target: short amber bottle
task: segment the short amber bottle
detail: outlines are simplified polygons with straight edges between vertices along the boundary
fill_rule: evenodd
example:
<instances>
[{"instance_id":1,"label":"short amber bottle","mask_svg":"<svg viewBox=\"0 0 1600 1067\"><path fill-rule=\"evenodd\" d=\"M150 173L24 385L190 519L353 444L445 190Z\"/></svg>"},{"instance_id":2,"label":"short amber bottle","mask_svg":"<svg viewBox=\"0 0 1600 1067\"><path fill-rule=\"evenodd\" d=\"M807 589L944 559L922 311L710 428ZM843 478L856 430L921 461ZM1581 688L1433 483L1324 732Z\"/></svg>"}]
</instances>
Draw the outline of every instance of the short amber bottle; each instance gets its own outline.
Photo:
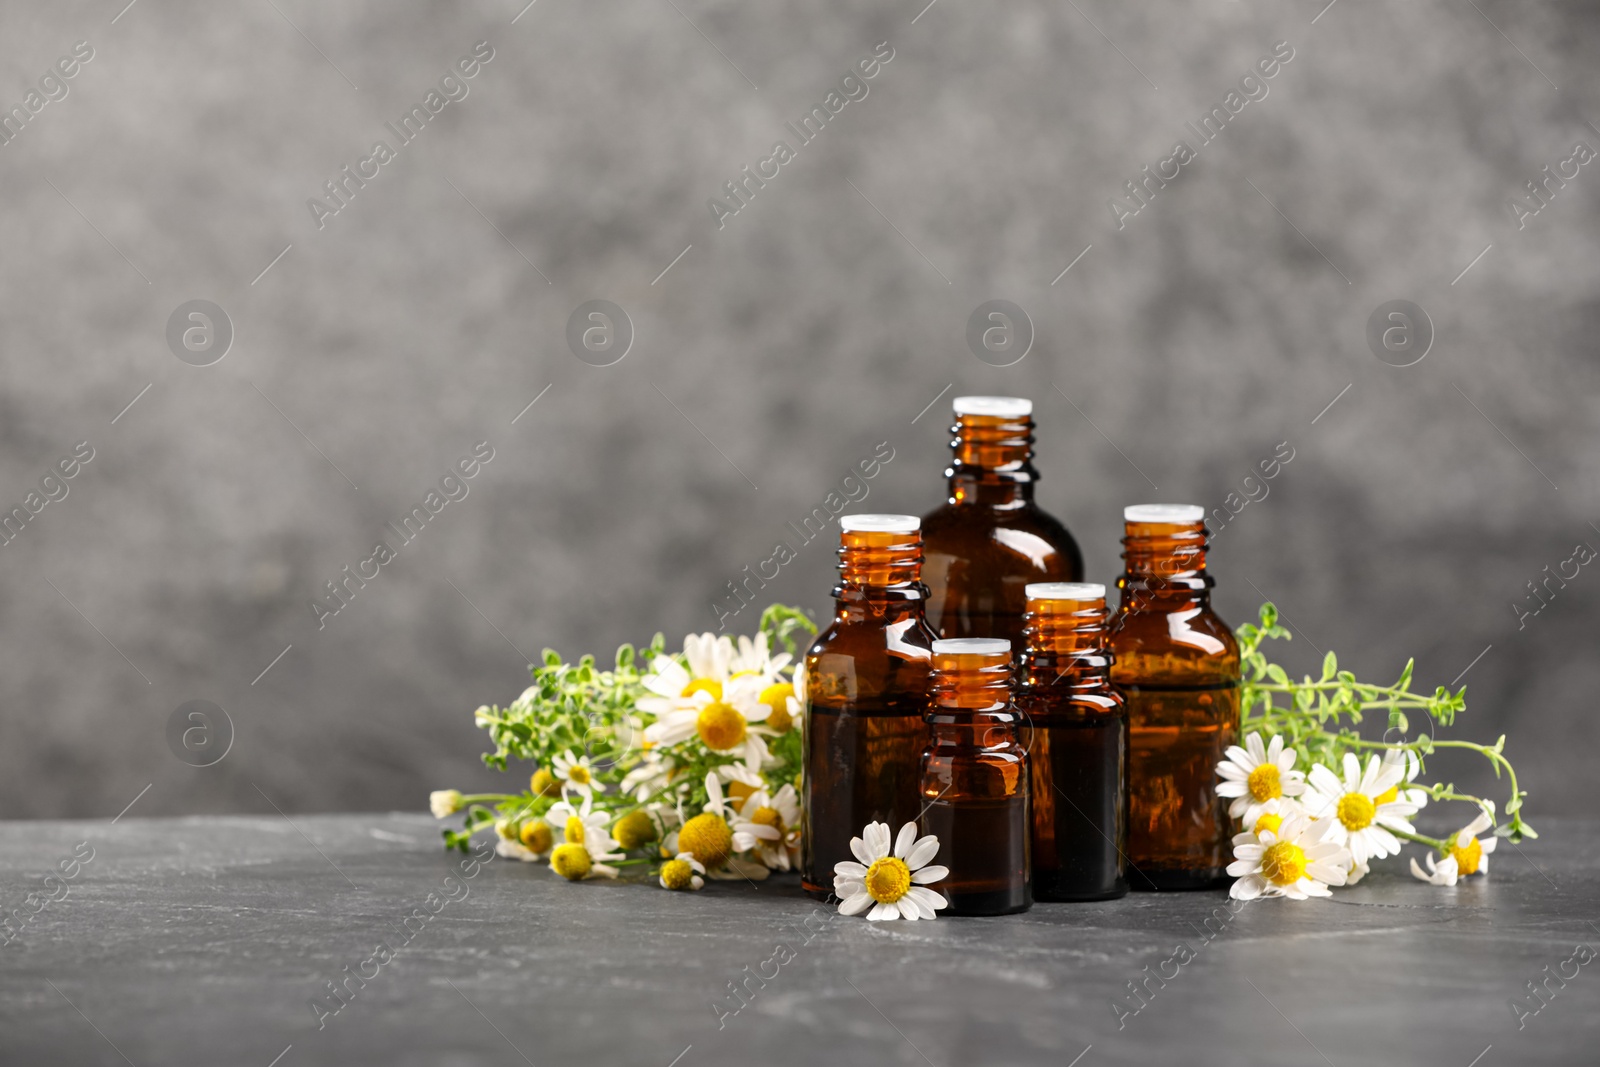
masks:
<instances>
[{"instance_id":1,"label":"short amber bottle","mask_svg":"<svg viewBox=\"0 0 1600 1067\"><path fill-rule=\"evenodd\" d=\"M1028 606L1017 704L1023 715L1022 739L1029 756L1031 778L1033 894L1039 901L1075 901L1109 899L1126 894L1128 720L1124 700L1111 684L1105 586L1085 583L1046 583L1027 586Z\"/></svg>"},{"instance_id":2,"label":"short amber bottle","mask_svg":"<svg viewBox=\"0 0 1600 1067\"><path fill-rule=\"evenodd\" d=\"M948 480L948 501L922 518L926 557L925 576L931 590L926 617L940 638L989 637L1004 639L1020 650L1028 582L1081 581L1084 561L1076 541L1063 525L1034 502L1034 488L1040 477L1033 465L1032 401L1023 398L974 396L955 398L951 465L944 471Z\"/></svg>"},{"instance_id":3,"label":"short amber bottle","mask_svg":"<svg viewBox=\"0 0 1600 1067\"><path fill-rule=\"evenodd\" d=\"M921 761L922 828L939 839L938 862L949 868L949 877L931 887L945 895L953 915L1000 915L1026 910L1031 904L1029 759L1018 734L1019 715L1012 701L1012 655L1010 643L997 639L954 639L933 644L933 673L927 713L930 737Z\"/></svg>"},{"instance_id":4,"label":"short amber bottle","mask_svg":"<svg viewBox=\"0 0 1600 1067\"><path fill-rule=\"evenodd\" d=\"M826 900L832 892L834 864L853 859L849 843L871 821L883 822L896 829L917 819L921 808L918 791L919 762L926 736L925 713L933 636L923 617L927 590L920 579L923 555L919 518L902 515L841 515L840 583L835 589L835 619L817 638L806 654L803 702L804 773L803 784L802 885L811 896Z\"/></svg>"},{"instance_id":5,"label":"short amber bottle","mask_svg":"<svg viewBox=\"0 0 1600 1067\"><path fill-rule=\"evenodd\" d=\"M1202 507L1187 505L1139 505L1125 509L1124 574L1118 581L1122 600L1112 624L1112 682L1126 698L1130 725L1130 812L1128 858L1133 888L1186 889L1210 887L1225 882L1231 836L1226 801L1217 798L1215 768L1238 734L1239 650L1233 633L1210 607L1210 590L1215 582L1206 570L1207 535Z\"/></svg>"}]
</instances>

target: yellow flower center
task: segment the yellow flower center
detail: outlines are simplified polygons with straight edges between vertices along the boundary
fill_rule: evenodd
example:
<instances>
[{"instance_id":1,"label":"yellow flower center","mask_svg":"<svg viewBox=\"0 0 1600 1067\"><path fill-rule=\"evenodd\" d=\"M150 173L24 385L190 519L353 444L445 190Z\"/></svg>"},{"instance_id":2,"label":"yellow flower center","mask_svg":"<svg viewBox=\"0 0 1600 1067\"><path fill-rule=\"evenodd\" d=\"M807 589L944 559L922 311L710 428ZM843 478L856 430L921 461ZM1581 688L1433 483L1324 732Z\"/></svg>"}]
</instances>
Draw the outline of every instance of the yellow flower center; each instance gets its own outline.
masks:
<instances>
[{"instance_id":1,"label":"yellow flower center","mask_svg":"<svg viewBox=\"0 0 1600 1067\"><path fill-rule=\"evenodd\" d=\"M581 764L574 764L568 768L567 779L574 784L585 785L591 783L591 773L589 768Z\"/></svg>"},{"instance_id":2,"label":"yellow flower center","mask_svg":"<svg viewBox=\"0 0 1600 1067\"><path fill-rule=\"evenodd\" d=\"M1374 800L1374 805L1379 806L1397 800L1399 795L1399 785L1398 783L1379 795Z\"/></svg>"},{"instance_id":3,"label":"yellow flower center","mask_svg":"<svg viewBox=\"0 0 1600 1067\"><path fill-rule=\"evenodd\" d=\"M1279 842L1266 849L1262 859L1262 874L1267 880L1280 887L1292 885L1299 881L1305 874L1307 863L1305 853L1299 846L1286 842Z\"/></svg>"},{"instance_id":4,"label":"yellow flower center","mask_svg":"<svg viewBox=\"0 0 1600 1067\"><path fill-rule=\"evenodd\" d=\"M1376 809L1372 800L1363 794L1357 793L1348 793L1339 800L1336 815L1345 828L1353 833L1359 831L1370 825L1374 818Z\"/></svg>"},{"instance_id":5,"label":"yellow flower center","mask_svg":"<svg viewBox=\"0 0 1600 1067\"><path fill-rule=\"evenodd\" d=\"M612 835L623 849L628 850L637 848L655 839L657 835L655 824L643 809L636 809L615 822L612 828Z\"/></svg>"},{"instance_id":6,"label":"yellow flower center","mask_svg":"<svg viewBox=\"0 0 1600 1067\"><path fill-rule=\"evenodd\" d=\"M1263 763L1250 772L1247 783L1250 794L1259 803L1282 796L1280 767L1272 763Z\"/></svg>"},{"instance_id":7,"label":"yellow flower center","mask_svg":"<svg viewBox=\"0 0 1600 1067\"><path fill-rule=\"evenodd\" d=\"M582 844L585 840L585 824L579 816L574 815L567 819L563 829L565 843Z\"/></svg>"},{"instance_id":8,"label":"yellow flower center","mask_svg":"<svg viewBox=\"0 0 1600 1067\"><path fill-rule=\"evenodd\" d=\"M552 869L558 874L570 880L580 880L589 874L592 868L592 860L586 848L580 844L567 843L556 847L551 858Z\"/></svg>"},{"instance_id":9,"label":"yellow flower center","mask_svg":"<svg viewBox=\"0 0 1600 1067\"><path fill-rule=\"evenodd\" d=\"M691 888L694 871L687 861L673 859L663 864L660 873L661 881L666 888L674 890L681 890Z\"/></svg>"},{"instance_id":10,"label":"yellow flower center","mask_svg":"<svg viewBox=\"0 0 1600 1067\"><path fill-rule=\"evenodd\" d=\"M700 711L697 720L697 732L707 746L714 751L727 751L743 743L746 737L747 727L745 717L731 705L719 701L709 704Z\"/></svg>"},{"instance_id":11,"label":"yellow flower center","mask_svg":"<svg viewBox=\"0 0 1600 1067\"><path fill-rule=\"evenodd\" d=\"M550 849L553 842L553 832L550 826L542 820L534 820L523 825L519 835L522 844L536 854L542 854Z\"/></svg>"},{"instance_id":12,"label":"yellow flower center","mask_svg":"<svg viewBox=\"0 0 1600 1067\"><path fill-rule=\"evenodd\" d=\"M707 868L714 869L721 866L732 852L732 834L727 822L720 816L708 812L694 817L687 821L679 832L679 849L694 855Z\"/></svg>"},{"instance_id":13,"label":"yellow flower center","mask_svg":"<svg viewBox=\"0 0 1600 1067\"><path fill-rule=\"evenodd\" d=\"M768 706L771 711L765 723L778 734L787 733L793 726L793 718L789 713L787 704L788 698L794 695L794 687L788 683L777 683L764 688L758 697L759 702Z\"/></svg>"},{"instance_id":14,"label":"yellow flower center","mask_svg":"<svg viewBox=\"0 0 1600 1067\"><path fill-rule=\"evenodd\" d=\"M759 806L749 820L753 824L770 826L778 830L781 835L786 828L780 812L774 808L767 806Z\"/></svg>"},{"instance_id":15,"label":"yellow flower center","mask_svg":"<svg viewBox=\"0 0 1600 1067\"><path fill-rule=\"evenodd\" d=\"M1460 843L1460 834L1451 846L1451 855L1456 859L1459 874L1463 876L1474 874L1479 870L1483 855L1481 843L1476 837L1468 838L1468 843L1464 848Z\"/></svg>"},{"instance_id":16,"label":"yellow flower center","mask_svg":"<svg viewBox=\"0 0 1600 1067\"><path fill-rule=\"evenodd\" d=\"M560 788L558 780L548 769L540 768L533 773L530 780L530 790L536 796L554 796L559 794Z\"/></svg>"},{"instance_id":17,"label":"yellow flower center","mask_svg":"<svg viewBox=\"0 0 1600 1067\"><path fill-rule=\"evenodd\" d=\"M1270 831L1276 834L1282 826L1283 816L1279 814L1270 812L1262 812L1258 817L1254 826L1254 831L1258 836L1264 832Z\"/></svg>"},{"instance_id":18,"label":"yellow flower center","mask_svg":"<svg viewBox=\"0 0 1600 1067\"><path fill-rule=\"evenodd\" d=\"M728 782L726 787L729 795L733 800L741 804L757 791L759 787L749 785L739 781Z\"/></svg>"},{"instance_id":19,"label":"yellow flower center","mask_svg":"<svg viewBox=\"0 0 1600 1067\"><path fill-rule=\"evenodd\" d=\"M891 856L878 859L869 868L864 879L866 891L878 903L894 903L904 896L911 886L911 874L904 860Z\"/></svg>"},{"instance_id":20,"label":"yellow flower center","mask_svg":"<svg viewBox=\"0 0 1600 1067\"><path fill-rule=\"evenodd\" d=\"M720 701L722 694L722 686L719 681L707 678L700 678L691 681L681 692L680 697L689 698L700 692L705 692L711 695L713 701Z\"/></svg>"}]
</instances>

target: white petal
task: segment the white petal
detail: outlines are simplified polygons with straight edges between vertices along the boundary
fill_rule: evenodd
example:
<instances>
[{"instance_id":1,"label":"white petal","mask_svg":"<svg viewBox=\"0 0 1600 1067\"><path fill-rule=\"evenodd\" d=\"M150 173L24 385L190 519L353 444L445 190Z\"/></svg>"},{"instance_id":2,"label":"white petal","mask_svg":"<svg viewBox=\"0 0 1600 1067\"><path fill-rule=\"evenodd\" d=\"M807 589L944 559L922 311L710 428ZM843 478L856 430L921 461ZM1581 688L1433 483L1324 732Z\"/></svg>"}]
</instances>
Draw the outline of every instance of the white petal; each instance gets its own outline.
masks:
<instances>
[{"instance_id":1,"label":"white petal","mask_svg":"<svg viewBox=\"0 0 1600 1067\"><path fill-rule=\"evenodd\" d=\"M1488 814L1480 810L1476 818L1462 830L1461 834L1468 836L1476 836L1491 828L1493 824L1492 820Z\"/></svg>"},{"instance_id":2,"label":"white petal","mask_svg":"<svg viewBox=\"0 0 1600 1067\"><path fill-rule=\"evenodd\" d=\"M922 885L933 884L948 878L950 873L947 867L939 865L932 865L921 868L912 874L913 883Z\"/></svg>"},{"instance_id":3,"label":"white petal","mask_svg":"<svg viewBox=\"0 0 1600 1067\"><path fill-rule=\"evenodd\" d=\"M932 860L938 852L940 843L936 837L929 835L917 840L912 846L908 854L905 858L908 868L915 870L924 866Z\"/></svg>"},{"instance_id":4,"label":"white petal","mask_svg":"<svg viewBox=\"0 0 1600 1067\"><path fill-rule=\"evenodd\" d=\"M889 828L886 823L874 822L868 825L864 832L864 838L870 850L874 860L888 856L891 843L891 836Z\"/></svg>"},{"instance_id":5,"label":"white petal","mask_svg":"<svg viewBox=\"0 0 1600 1067\"><path fill-rule=\"evenodd\" d=\"M869 867L879 857L874 854L864 839L859 837L853 837L850 842L850 847L853 854L861 863Z\"/></svg>"},{"instance_id":6,"label":"white petal","mask_svg":"<svg viewBox=\"0 0 1600 1067\"><path fill-rule=\"evenodd\" d=\"M1251 900L1260 896L1265 885L1264 879L1254 875L1244 877L1234 883L1230 890L1230 897L1242 900Z\"/></svg>"},{"instance_id":7,"label":"white petal","mask_svg":"<svg viewBox=\"0 0 1600 1067\"><path fill-rule=\"evenodd\" d=\"M1235 861L1227 866L1226 873L1234 877L1242 877L1255 871L1259 865L1259 860L1241 860Z\"/></svg>"},{"instance_id":8,"label":"white petal","mask_svg":"<svg viewBox=\"0 0 1600 1067\"><path fill-rule=\"evenodd\" d=\"M833 869L836 877L841 875L858 879L864 879L868 867L852 861L839 861Z\"/></svg>"},{"instance_id":9,"label":"white petal","mask_svg":"<svg viewBox=\"0 0 1600 1067\"><path fill-rule=\"evenodd\" d=\"M1216 772L1219 776L1230 781L1237 781L1241 782L1247 779L1249 772L1234 762L1223 762L1218 764Z\"/></svg>"},{"instance_id":10,"label":"white petal","mask_svg":"<svg viewBox=\"0 0 1600 1067\"><path fill-rule=\"evenodd\" d=\"M1480 841L1481 852L1486 855L1494 852L1499 839L1491 836Z\"/></svg>"},{"instance_id":11,"label":"white petal","mask_svg":"<svg viewBox=\"0 0 1600 1067\"><path fill-rule=\"evenodd\" d=\"M1246 748L1257 764L1264 762L1266 758L1266 751L1259 733L1253 732L1246 737Z\"/></svg>"},{"instance_id":12,"label":"white petal","mask_svg":"<svg viewBox=\"0 0 1600 1067\"><path fill-rule=\"evenodd\" d=\"M1237 797L1245 795L1249 789L1246 782L1237 780L1223 781L1215 787L1215 791L1219 796L1228 797Z\"/></svg>"},{"instance_id":13,"label":"white petal","mask_svg":"<svg viewBox=\"0 0 1600 1067\"><path fill-rule=\"evenodd\" d=\"M935 918L936 910L948 907L948 903L944 897L937 892L921 886L912 886L907 893L907 898L915 900L918 906L923 912L925 918Z\"/></svg>"},{"instance_id":14,"label":"white petal","mask_svg":"<svg viewBox=\"0 0 1600 1067\"><path fill-rule=\"evenodd\" d=\"M910 850L918 838L917 829L915 822L907 822L901 828L895 840L893 855L897 858L905 860Z\"/></svg>"},{"instance_id":15,"label":"white petal","mask_svg":"<svg viewBox=\"0 0 1600 1067\"><path fill-rule=\"evenodd\" d=\"M867 918L871 921L881 921L894 920L900 918L898 906L880 902L868 913Z\"/></svg>"},{"instance_id":16,"label":"white petal","mask_svg":"<svg viewBox=\"0 0 1600 1067\"><path fill-rule=\"evenodd\" d=\"M839 908L839 913L845 915L857 915L866 910L868 906L874 903L872 898L863 888L861 891L841 901Z\"/></svg>"}]
</instances>

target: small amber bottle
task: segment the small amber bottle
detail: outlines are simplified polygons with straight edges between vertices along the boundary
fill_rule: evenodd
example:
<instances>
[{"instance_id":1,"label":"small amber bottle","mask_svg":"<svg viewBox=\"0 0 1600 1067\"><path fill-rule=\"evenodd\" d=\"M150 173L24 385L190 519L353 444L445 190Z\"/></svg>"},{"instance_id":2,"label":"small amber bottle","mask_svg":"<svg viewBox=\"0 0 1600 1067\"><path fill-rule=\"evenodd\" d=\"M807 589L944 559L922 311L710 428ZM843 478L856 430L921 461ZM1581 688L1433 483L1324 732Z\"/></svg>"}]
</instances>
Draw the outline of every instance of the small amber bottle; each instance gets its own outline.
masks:
<instances>
[{"instance_id":1,"label":"small amber bottle","mask_svg":"<svg viewBox=\"0 0 1600 1067\"><path fill-rule=\"evenodd\" d=\"M1215 582L1206 570L1207 533L1202 507L1190 505L1139 505L1125 509L1124 574L1118 581L1122 601L1112 624L1112 681L1127 701L1131 745L1129 770L1130 808L1128 859L1134 888L1187 889L1210 887L1225 882L1231 836L1226 801L1217 798L1215 768L1238 735L1239 650L1233 633L1211 608L1209 591Z\"/></svg>"},{"instance_id":2,"label":"small amber bottle","mask_svg":"<svg viewBox=\"0 0 1600 1067\"><path fill-rule=\"evenodd\" d=\"M1017 704L1023 715L1022 740L1029 757L1031 780L1033 894L1040 901L1106 900L1126 894L1128 718L1123 698L1111 685L1105 586L1085 583L1041 583L1027 586L1028 607Z\"/></svg>"},{"instance_id":3,"label":"small amber bottle","mask_svg":"<svg viewBox=\"0 0 1600 1067\"><path fill-rule=\"evenodd\" d=\"M920 809L917 774L927 729L924 721L933 635L923 618L927 590L920 580L923 557L919 518L905 515L841 515L840 584L835 587L836 611L833 622L819 635L806 654L803 705L804 772L803 783L802 885L817 900L831 896L835 863L853 859L849 843L869 822L880 821L895 829L917 820Z\"/></svg>"},{"instance_id":4,"label":"small amber bottle","mask_svg":"<svg viewBox=\"0 0 1600 1067\"><path fill-rule=\"evenodd\" d=\"M1020 650L1027 583L1082 580L1084 563L1078 545L1065 526L1034 503L1034 487L1040 476L1032 464L1034 439L1031 401L1025 398L972 396L954 399L953 460L947 470L948 502L924 516L925 575L931 591L926 614L930 625L941 638L990 637L1005 639Z\"/></svg>"},{"instance_id":5,"label":"small amber bottle","mask_svg":"<svg viewBox=\"0 0 1600 1067\"><path fill-rule=\"evenodd\" d=\"M931 887L947 897L953 915L997 915L1025 911L1032 903L1030 880L1029 760L1018 734L1018 714L1011 699L1012 657L1010 644L1000 639L953 639L933 644L933 673L927 713L930 736L921 760L922 827L939 838L938 862L950 868L948 878Z\"/></svg>"}]
</instances>

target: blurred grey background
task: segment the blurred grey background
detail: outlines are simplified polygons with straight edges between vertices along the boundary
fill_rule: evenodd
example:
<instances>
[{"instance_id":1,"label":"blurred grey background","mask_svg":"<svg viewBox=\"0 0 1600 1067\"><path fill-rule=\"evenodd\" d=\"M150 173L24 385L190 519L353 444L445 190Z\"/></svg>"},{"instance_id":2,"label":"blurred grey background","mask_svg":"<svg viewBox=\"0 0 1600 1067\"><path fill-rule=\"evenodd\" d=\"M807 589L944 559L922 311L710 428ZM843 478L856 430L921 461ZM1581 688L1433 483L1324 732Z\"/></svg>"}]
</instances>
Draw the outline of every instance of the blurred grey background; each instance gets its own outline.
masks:
<instances>
[{"instance_id":1,"label":"blurred grey background","mask_svg":"<svg viewBox=\"0 0 1600 1067\"><path fill-rule=\"evenodd\" d=\"M1389 681L1414 654L1419 685L1468 684L1469 707L1451 735L1489 741L1502 732L1533 796L1527 815L1580 809L1595 752L1597 570L1585 567L1519 628L1531 582L1600 539L1596 494L1600 164L1584 165L1520 226L1506 202L1600 136L1600 6L1586 3L1443 2L935 3L501 0L429 4L112 1L0 6L0 106L25 110L0 152L3 330L0 503L16 508L81 440L95 455L0 548L0 816L113 816L138 796L137 814L421 808L430 788L491 784L471 709L515 697L543 646L571 655L716 626L712 604L882 441L894 450L862 508L923 512L942 496L950 397L977 391L1035 398L1042 502L1079 536L1094 579L1115 577L1122 506L1156 499L1219 506L1285 441L1294 458L1217 536L1218 610L1238 624L1271 597L1299 634L1282 657L1307 670L1330 648L1363 677ZM1425 308L1436 334L1424 360L1401 369L1376 359L1365 335L1375 308L1401 298ZM224 760L194 769L168 751L167 720L190 699L225 707L236 734ZM997 368L967 348L967 317L990 298L1020 305L1037 334L1025 359ZM568 350L568 316L595 298L622 306L636 335L625 359L597 368ZM197 368L168 349L168 317L196 298L221 306L235 333L225 358ZM799 548L765 594L826 613L835 562L829 537ZM386 532L483 440L494 455L409 545ZM1294 55L1209 145L1189 131L1281 40ZM883 41L894 55L809 145L787 131ZM389 132L480 41L493 55L408 145ZM720 230L706 202L783 140L796 155ZM1197 155L1120 230L1109 202L1182 139ZM321 228L306 202L381 139L396 152ZM310 603L383 538L398 554L321 629ZM81 40L94 51L73 75L27 96ZM1465 761L1435 768L1465 787L1480 773Z\"/></svg>"}]
</instances>

